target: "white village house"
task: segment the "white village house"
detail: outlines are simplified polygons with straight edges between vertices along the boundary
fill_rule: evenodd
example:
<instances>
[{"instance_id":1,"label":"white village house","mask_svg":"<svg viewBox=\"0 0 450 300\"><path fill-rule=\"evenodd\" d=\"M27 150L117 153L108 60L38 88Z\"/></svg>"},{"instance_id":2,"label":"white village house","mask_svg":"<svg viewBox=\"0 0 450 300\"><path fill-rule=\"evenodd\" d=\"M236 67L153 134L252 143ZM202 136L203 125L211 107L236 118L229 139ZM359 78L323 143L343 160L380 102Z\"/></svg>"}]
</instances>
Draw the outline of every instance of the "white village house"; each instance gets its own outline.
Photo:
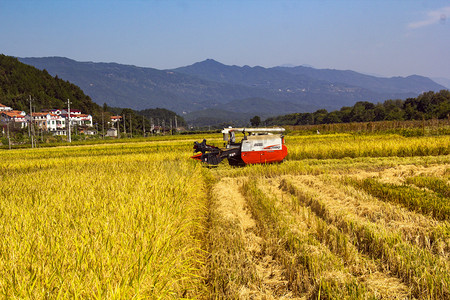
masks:
<instances>
[{"instance_id":1,"label":"white village house","mask_svg":"<svg viewBox=\"0 0 450 300\"><path fill-rule=\"evenodd\" d=\"M75 110L77 109L72 110L71 108L70 113L70 125L73 126L85 126L92 127L93 123L92 116L88 114L82 114L80 110ZM64 109L62 109L60 115L63 117L67 119L68 115L68 111Z\"/></svg>"},{"instance_id":2,"label":"white village house","mask_svg":"<svg viewBox=\"0 0 450 300\"><path fill-rule=\"evenodd\" d=\"M8 122L13 122L16 124L20 124L20 128L27 127L30 121L41 130L49 132L55 135L66 135L68 122L67 119L70 118L70 125L75 127L86 128L83 132L92 134L92 130L87 129L93 127L93 120L92 116L88 114L84 114L78 109L70 110L70 117L68 114L68 111L63 109L58 109L44 110L41 112L35 112L30 115L26 115L25 111L15 111L10 107L0 104L0 121L4 124Z\"/></svg>"},{"instance_id":3,"label":"white village house","mask_svg":"<svg viewBox=\"0 0 450 300\"><path fill-rule=\"evenodd\" d=\"M45 131L51 132L55 135L66 135L66 130L65 126L66 122L65 118L64 118L59 115L48 112L41 112L39 113L32 113L32 122L39 128ZM27 118L28 122L30 120L30 116L28 114Z\"/></svg>"}]
</instances>

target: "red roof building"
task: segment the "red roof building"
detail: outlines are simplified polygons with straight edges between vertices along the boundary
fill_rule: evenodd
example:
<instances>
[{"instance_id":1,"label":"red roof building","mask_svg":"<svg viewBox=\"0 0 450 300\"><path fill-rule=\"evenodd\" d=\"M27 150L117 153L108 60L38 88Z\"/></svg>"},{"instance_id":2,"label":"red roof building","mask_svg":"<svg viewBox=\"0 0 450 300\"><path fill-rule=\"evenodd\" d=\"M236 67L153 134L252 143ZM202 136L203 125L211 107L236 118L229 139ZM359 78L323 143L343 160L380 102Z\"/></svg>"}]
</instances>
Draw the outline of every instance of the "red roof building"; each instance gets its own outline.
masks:
<instances>
[{"instance_id":1,"label":"red roof building","mask_svg":"<svg viewBox=\"0 0 450 300\"><path fill-rule=\"evenodd\" d=\"M0 112L3 111L12 111L12 108L7 106L0 103Z\"/></svg>"},{"instance_id":2,"label":"red roof building","mask_svg":"<svg viewBox=\"0 0 450 300\"><path fill-rule=\"evenodd\" d=\"M110 119L112 123L117 123L115 122L121 121L122 117L123 116L111 116Z\"/></svg>"},{"instance_id":3,"label":"red roof building","mask_svg":"<svg viewBox=\"0 0 450 300\"><path fill-rule=\"evenodd\" d=\"M1 111L0 114L0 118L3 124L4 123L9 122L13 122L17 124L20 124L20 127L23 128L27 126L27 121L25 117L25 112L21 111L16 111L13 110L9 111Z\"/></svg>"}]
</instances>

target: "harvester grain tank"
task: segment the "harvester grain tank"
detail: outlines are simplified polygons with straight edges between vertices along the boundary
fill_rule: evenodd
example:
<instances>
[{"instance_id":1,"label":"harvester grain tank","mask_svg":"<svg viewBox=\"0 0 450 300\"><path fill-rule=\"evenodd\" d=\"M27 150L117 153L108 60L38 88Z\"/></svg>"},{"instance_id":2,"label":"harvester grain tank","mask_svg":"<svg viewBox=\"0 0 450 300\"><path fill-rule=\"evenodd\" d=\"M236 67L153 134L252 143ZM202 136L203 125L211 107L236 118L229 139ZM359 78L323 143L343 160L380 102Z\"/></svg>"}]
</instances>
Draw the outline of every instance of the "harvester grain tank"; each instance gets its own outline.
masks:
<instances>
[{"instance_id":1,"label":"harvester grain tank","mask_svg":"<svg viewBox=\"0 0 450 300\"><path fill-rule=\"evenodd\" d=\"M222 160L226 158L231 166L243 166L247 164L260 164L282 162L287 154L287 149L284 142L284 136L281 134L286 130L283 128L225 128L222 132L223 136L223 140L227 142L224 148L208 145L205 139L200 143L194 142L194 153L201 152L191 157L211 165L218 165ZM244 133L243 139L239 142L236 142L236 133Z\"/></svg>"}]
</instances>

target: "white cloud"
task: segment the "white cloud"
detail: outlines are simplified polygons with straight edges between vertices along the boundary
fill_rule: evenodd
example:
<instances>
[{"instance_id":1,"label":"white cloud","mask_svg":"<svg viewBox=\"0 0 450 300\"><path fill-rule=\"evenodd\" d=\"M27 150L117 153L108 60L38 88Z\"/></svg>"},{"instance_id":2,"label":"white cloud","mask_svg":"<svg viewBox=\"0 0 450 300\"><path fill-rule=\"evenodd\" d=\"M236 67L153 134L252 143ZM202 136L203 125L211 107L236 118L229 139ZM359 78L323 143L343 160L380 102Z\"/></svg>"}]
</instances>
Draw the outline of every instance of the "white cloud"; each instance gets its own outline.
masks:
<instances>
[{"instance_id":1,"label":"white cloud","mask_svg":"<svg viewBox=\"0 0 450 300\"><path fill-rule=\"evenodd\" d=\"M447 18L450 14L450 6L446 7L444 7L438 10L430 11L426 13L426 18L423 20L415 22L412 22L408 24L408 28L413 29L415 29L435 24L441 22L445 22Z\"/></svg>"}]
</instances>

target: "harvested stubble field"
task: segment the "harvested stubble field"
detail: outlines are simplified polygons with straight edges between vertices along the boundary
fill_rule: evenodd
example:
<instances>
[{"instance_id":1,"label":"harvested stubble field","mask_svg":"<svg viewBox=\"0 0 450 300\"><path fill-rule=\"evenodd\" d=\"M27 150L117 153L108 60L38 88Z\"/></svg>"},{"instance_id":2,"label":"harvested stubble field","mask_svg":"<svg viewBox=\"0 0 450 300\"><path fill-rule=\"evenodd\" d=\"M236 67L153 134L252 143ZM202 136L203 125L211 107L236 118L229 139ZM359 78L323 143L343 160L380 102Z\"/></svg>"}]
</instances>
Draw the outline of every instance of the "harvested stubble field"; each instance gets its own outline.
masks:
<instances>
[{"instance_id":1,"label":"harvested stubble field","mask_svg":"<svg viewBox=\"0 0 450 300\"><path fill-rule=\"evenodd\" d=\"M224 163L215 168L208 168L190 158L193 141L204 137L163 140L153 140L116 144L3 151L0 167L0 295L5 298L82 298L147 299L151 298L240 299L450 299L450 135L407 137L393 134L329 134L302 136L293 133L285 137L290 154L284 163L233 168ZM220 146L220 136L212 135L206 139Z\"/></svg>"}]
</instances>

